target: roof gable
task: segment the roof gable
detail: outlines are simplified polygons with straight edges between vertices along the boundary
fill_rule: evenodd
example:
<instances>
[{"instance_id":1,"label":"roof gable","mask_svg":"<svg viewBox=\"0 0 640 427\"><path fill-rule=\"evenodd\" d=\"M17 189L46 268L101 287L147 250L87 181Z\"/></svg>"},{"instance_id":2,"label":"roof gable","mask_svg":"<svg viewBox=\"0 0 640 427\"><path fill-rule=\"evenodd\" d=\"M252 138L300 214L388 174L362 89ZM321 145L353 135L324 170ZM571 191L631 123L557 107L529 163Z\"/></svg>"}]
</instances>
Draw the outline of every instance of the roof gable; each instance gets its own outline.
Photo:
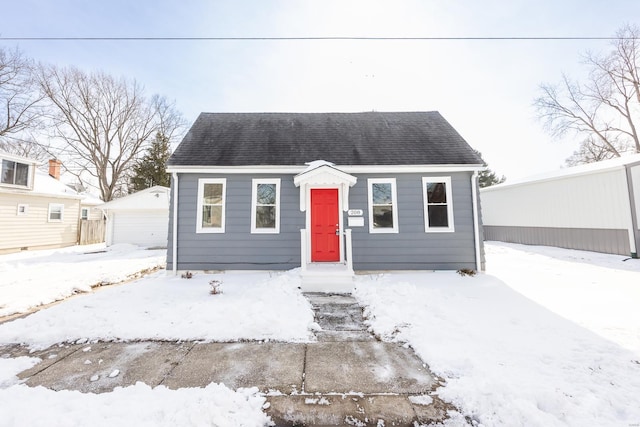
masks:
<instances>
[{"instance_id":1,"label":"roof gable","mask_svg":"<svg viewBox=\"0 0 640 427\"><path fill-rule=\"evenodd\" d=\"M481 165L482 161L468 144L438 112L369 112L365 113L202 113L191 128L168 162L169 166L202 166L301 165L316 159L324 159L337 165Z\"/></svg>"}]
</instances>

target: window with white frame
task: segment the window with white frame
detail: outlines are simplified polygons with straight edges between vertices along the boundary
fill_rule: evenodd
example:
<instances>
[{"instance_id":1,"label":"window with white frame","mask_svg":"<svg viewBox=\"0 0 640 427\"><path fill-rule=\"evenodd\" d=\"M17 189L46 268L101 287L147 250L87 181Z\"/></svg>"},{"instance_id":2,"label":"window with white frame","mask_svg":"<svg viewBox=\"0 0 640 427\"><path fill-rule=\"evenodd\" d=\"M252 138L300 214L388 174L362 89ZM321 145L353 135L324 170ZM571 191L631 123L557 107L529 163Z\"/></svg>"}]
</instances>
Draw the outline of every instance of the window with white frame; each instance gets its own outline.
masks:
<instances>
[{"instance_id":1,"label":"window with white frame","mask_svg":"<svg viewBox=\"0 0 640 427\"><path fill-rule=\"evenodd\" d=\"M226 186L226 179L205 178L198 181L197 216L196 233L224 233L225 229L225 208Z\"/></svg>"},{"instance_id":2,"label":"window with white frame","mask_svg":"<svg viewBox=\"0 0 640 427\"><path fill-rule=\"evenodd\" d=\"M18 204L17 207L17 215L20 216L26 216L28 213L28 204Z\"/></svg>"},{"instance_id":3,"label":"window with white frame","mask_svg":"<svg viewBox=\"0 0 640 427\"><path fill-rule=\"evenodd\" d=\"M64 208L64 204L51 203L49 204L48 213L48 221L51 222L59 222L63 221Z\"/></svg>"},{"instance_id":4,"label":"window with white frame","mask_svg":"<svg viewBox=\"0 0 640 427\"><path fill-rule=\"evenodd\" d=\"M424 216L425 226L425 232L454 232L454 221L452 201L451 177L423 177Z\"/></svg>"},{"instance_id":5,"label":"window with white frame","mask_svg":"<svg viewBox=\"0 0 640 427\"><path fill-rule=\"evenodd\" d=\"M89 212L89 208L81 208L81 219L84 220L88 220Z\"/></svg>"},{"instance_id":6,"label":"window with white frame","mask_svg":"<svg viewBox=\"0 0 640 427\"><path fill-rule=\"evenodd\" d=\"M279 233L280 211L280 179L252 179L251 233Z\"/></svg>"},{"instance_id":7,"label":"window with white frame","mask_svg":"<svg viewBox=\"0 0 640 427\"><path fill-rule=\"evenodd\" d=\"M29 184L29 164L5 159L3 159L1 164L0 181L3 184L7 184L27 187Z\"/></svg>"},{"instance_id":8,"label":"window with white frame","mask_svg":"<svg viewBox=\"0 0 640 427\"><path fill-rule=\"evenodd\" d=\"M368 179L368 200L369 222L369 231L372 233L398 233L398 222L396 192L396 182L394 178Z\"/></svg>"}]
</instances>

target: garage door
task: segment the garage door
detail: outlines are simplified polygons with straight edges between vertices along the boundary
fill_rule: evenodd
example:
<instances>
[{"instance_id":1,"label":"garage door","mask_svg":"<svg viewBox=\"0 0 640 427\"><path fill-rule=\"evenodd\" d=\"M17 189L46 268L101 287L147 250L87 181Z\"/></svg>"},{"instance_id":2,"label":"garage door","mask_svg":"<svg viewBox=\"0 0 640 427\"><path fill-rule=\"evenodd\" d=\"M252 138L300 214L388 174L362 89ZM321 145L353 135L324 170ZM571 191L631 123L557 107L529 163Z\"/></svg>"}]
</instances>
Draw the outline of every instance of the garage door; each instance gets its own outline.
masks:
<instances>
[{"instance_id":1,"label":"garage door","mask_svg":"<svg viewBox=\"0 0 640 427\"><path fill-rule=\"evenodd\" d=\"M167 247L168 225L168 210L162 211L122 211L114 213L113 222L113 244L124 243L129 243L141 246L152 247L158 246L163 247Z\"/></svg>"}]
</instances>

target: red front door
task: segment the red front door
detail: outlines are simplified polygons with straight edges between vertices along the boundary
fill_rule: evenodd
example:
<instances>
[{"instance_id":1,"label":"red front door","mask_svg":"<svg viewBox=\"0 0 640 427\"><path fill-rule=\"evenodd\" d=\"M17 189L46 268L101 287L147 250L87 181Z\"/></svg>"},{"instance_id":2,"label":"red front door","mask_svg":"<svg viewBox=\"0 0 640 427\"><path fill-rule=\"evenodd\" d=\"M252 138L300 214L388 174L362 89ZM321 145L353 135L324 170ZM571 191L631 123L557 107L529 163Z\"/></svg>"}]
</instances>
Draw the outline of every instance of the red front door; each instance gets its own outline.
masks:
<instances>
[{"instance_id":1,"label":"red front door","mask_svg":"<svg viewBox=\"0 0 640 427\"><path fill-rule=\"evenodd\" d=\"M311 262L336 262L340 261L340 236L336 233L339 228L339 222L338 189L311 189Z\"/></svg>"}]
</instances>

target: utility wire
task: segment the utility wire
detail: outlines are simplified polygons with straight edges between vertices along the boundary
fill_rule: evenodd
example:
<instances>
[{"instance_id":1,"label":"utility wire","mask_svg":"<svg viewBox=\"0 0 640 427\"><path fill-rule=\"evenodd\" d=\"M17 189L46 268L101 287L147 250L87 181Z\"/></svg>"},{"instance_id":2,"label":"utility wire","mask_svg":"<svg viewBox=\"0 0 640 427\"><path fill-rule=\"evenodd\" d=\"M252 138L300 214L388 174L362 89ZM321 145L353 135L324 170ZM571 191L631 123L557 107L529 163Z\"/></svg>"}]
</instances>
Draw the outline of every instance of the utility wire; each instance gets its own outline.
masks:
<instances>
[{"instance_id":1,"label":"utility wire","mask_svg":"<svg viewBox=\"0 0 640 427\"><path fill-rule=\"evenodd\" d=\"M315 37L4 37L0 36L0 41L571 41L594 40L617 40L621 38L617 37L580 36L576 37L569 36L565 37L523 36L495 37L376 37L354 36L341 36L329 37L325 36Z\"/></svg>"}]
</instances>

